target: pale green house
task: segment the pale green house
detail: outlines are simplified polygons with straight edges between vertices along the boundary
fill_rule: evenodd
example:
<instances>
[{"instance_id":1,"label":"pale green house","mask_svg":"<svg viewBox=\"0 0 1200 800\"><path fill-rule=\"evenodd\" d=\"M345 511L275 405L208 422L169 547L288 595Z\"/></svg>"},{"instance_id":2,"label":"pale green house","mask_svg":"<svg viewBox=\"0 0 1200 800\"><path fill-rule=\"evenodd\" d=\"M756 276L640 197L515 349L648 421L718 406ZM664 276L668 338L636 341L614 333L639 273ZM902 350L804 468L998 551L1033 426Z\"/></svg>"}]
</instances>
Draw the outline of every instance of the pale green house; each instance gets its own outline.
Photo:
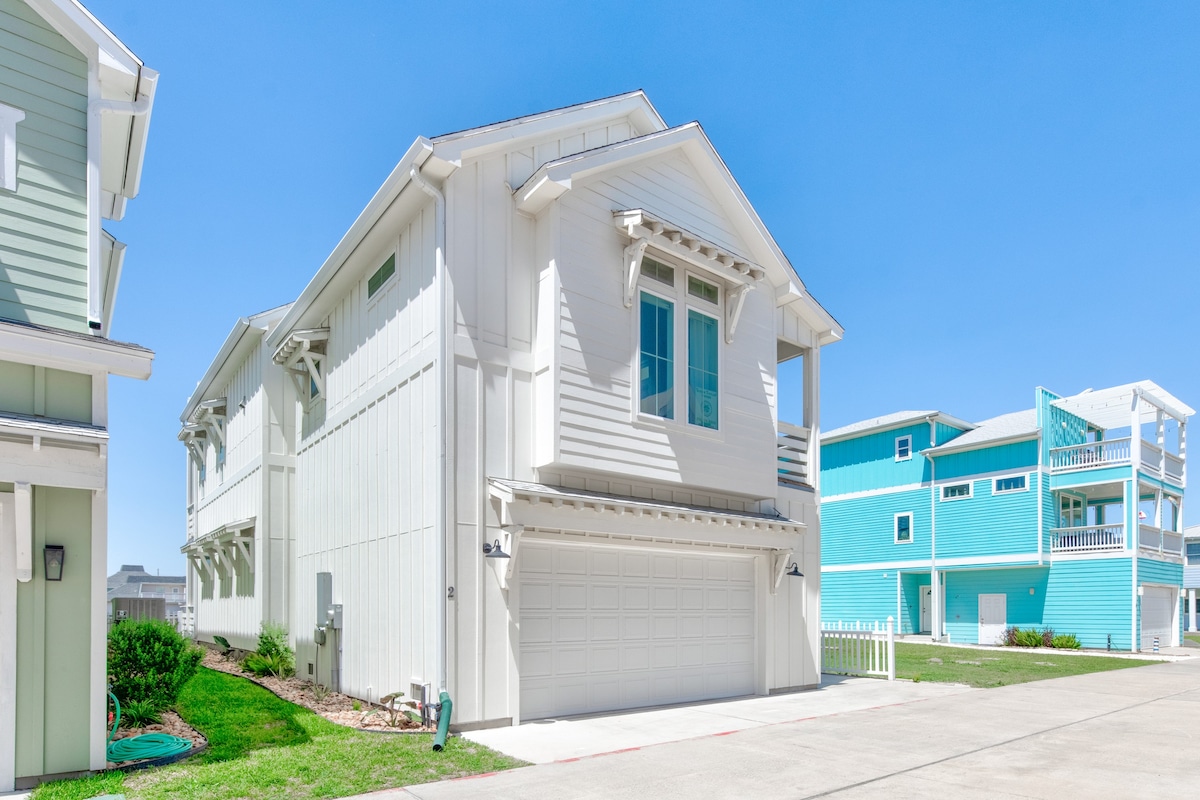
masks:
<instances>
[{"instance_id":1,"label":"pale green house","mask_svg":"<svg viewBox=\"0 0 1200 800\"><path fill-rule=\"evenodd\" d=\"M0 792L31 785L47 777L75 774L105 767L106 706L107 376L149 378L153 353L109 338L124 246L102 230L102 219L122 219L127 201L137 194L157 76L75 0L0 0Z\"/></svg>"}]
</instances>

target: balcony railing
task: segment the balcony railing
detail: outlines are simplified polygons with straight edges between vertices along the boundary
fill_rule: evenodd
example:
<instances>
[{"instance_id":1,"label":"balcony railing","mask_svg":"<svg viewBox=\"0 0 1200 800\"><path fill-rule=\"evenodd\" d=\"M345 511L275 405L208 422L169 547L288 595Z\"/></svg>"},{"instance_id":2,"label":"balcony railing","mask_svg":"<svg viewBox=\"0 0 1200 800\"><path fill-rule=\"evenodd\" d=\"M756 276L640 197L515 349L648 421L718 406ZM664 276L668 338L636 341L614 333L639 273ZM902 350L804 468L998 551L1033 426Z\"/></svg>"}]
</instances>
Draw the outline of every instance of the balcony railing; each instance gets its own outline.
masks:
<instances>
[{"instance_id":1,"label":"balcony railing","mask_svg":"<svg viewBox=\"0 0 1200 800\"><path fill-rule=\"evenodd\" d=\"M811 487L812 483L810 479L809 459L810 429L779 421L778 426L779 434L777 442L778 474L778 481L781 485Z\"/></svg>"},{"instance_id":2,"label":"balcony railing","mask_svg":"<svg viewBox=\"0 0 1200 800\"><path fill-rule=\"evenodd\" d=\"M1050 531L1052 538L1051 553L1077 553L1116 550L1121 550L1125 548L1124 524L1057 528Z\"/></svg>"},{"instance_id":3,"label":"balcony railing","mask_svg":"<svg viewBox=\"0 0 1200 800\"><path fill-rule=\"evenodd\" d=\"M1141 549L1173 556L1182 556L1183 550L1183 535L1178 532L1163 530L1153 526L1142 524L1139 528L1139 545Z\"/></svg>"},{"instance_id":4,"label":"balcony railing","mask_svg":"<svg viewBox=\"0 0 1200 800\"><path fill-rule=\"evenodd\" d=\"M1131 439L1127 437L1050 449L1051 474L1101 467L1130 464L1131 455Z\"/></svg>"}]
</instances>

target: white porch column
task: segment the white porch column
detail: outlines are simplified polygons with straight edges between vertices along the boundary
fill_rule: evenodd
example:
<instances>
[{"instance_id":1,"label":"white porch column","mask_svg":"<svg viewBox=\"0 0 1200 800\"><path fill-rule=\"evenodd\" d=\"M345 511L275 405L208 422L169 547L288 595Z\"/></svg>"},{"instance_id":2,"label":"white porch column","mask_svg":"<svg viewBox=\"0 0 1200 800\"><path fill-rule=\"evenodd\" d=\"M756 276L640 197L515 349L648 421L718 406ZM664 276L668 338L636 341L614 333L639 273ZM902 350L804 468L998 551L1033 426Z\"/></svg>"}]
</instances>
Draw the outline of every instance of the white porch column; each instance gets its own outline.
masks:
<instances>
[{"instance_id":1,"label":"white porch column","mask_svg":"<svg viewBox=\"0 0 1200 800\"><path fill-rule=\"evenodd\" d=\"M820 484L820 345L815 345L807 350L803 357L803 424L809 431L808 458L808 482L819 492Z\"/></svg>"},{"instance_id":2,"label":"white porch column","mask_svg":"<svg viewBox=\"0 0 1200 800\"><path fill-rule=\"evenodd\" d=\"M1189 614L1189 619L1188 630L1195 632L1197 628L1196 590L1193 588L1188 590Z\"/></svg>"},{"instance_id":3,"label":"white porch column","mask_svg":"<svg viewBox=\"0 0 1200 800\"><path fill-rule=\"evenodd\" d=\"M16 698L16 603L17 595L15 519L15 498L12 492L2 492L0 496L0 793L12 791L14 787L16 726L15 702Z\"/></svg>"},{"instance_id":4,"label":"white porch column","mask_svg":"<svg viewBox=\"0 0 1200 800\"><path fill-rule=\"evenodd\" d=\"M931 596L930 600L931 606L930 613L931 623L930 628L931 632L931 636L934 641L939 641L942 635L941 612L940 573L935 567L931 571Z\"/></svg>"},{"instance_id":5,"label":"white porch column","mask_svg":"<svg viewBox=\"0 0 1200 800\"><path fill-rule=\"evenodd\" d=\"M1139 412L1140 394L1135 390L1131 406L1130 456L1131 460L1131 474L1128 481L1127 496L1127 507L1125 511L1126 525L1132 550L1131 565L1131 652L1138 652L1140 647L1138 636L1138 623L1140 600L1138 593L1138 554L1140 546L1139 510L1140 500L1140 487L1138 478L1141 459L1141 428Z\"/></svg>"}]
</instances>

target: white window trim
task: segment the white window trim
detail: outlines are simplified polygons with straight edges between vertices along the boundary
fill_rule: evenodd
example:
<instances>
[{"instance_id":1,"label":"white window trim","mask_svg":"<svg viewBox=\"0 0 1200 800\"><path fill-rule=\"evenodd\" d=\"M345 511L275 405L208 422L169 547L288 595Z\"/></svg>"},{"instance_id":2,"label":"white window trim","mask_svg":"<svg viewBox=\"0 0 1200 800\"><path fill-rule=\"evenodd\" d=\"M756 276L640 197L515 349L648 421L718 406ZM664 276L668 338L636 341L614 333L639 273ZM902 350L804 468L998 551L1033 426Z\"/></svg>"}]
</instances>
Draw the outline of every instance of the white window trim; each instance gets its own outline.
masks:
<instances>
[{"instance_id":1,"label":"white window trim","mask_svg":"<svg viewBox=\"0 0 1200 800\"><path fill-rule=\"evenodd\" d=\"M366 297L366 307L369 309L378 303L385 292L384 291L391 283L398 279L400 268L399 247L389 253L382 256L382 260L378 260L377 265L363 280L363 286ZM370 293L369 284L371 277L382 268L389 258L395 258L393 273L382 282L374 294Z\"/></svg>"},{"instance_id":2,"label":"white window trim","mask_svg":"<svg viewBox=\"0 0 1200 800\"><path fill-rule=\"evenodd\" d=\"M942 502L951 502L959 500L964 500L973 498L974 484L973 480L942 484L940 487L940 498ZM965 485L968 487L968 494L963 496L947 497L945 492L949 488L953 488Z\"/></svg>"},{"instance_id":3,"label":"white window trim","mask_svg":"<svg viewBox=\"0 0 1200 800\"><path fill-rule=\"evenodd\" d=\"M992 491L993 495L1002 495L1028 492L1030 481L1027 473L1019 473L1018 474L1004 475L993 478L992 487ZM1024 478L1025 484L1022 488L1016 489L999 489L998 485L1000 481L1012 478Z\"/></svg>"},{"instance_id":4,"label":"white window trim","mask_svg":"<svg viewBox=\"0 0 1200 800\"><path fill-rule=\"evenodd\" d=\"M15 191L17 187L17 157L16 126L25 119L25 111L0 103L0 190Z\"/></svg>"},{"instance_id":5,"label":"white window trim","mask_svg":"<svg viewBox=\"0 0 1200 800\"><path fill-rule=\"evenodd\" d=\"M912 435L906 435L895 438L895 462L908 461L912 459ZM907 442L907 448L908 454L905 456L900 456L901 446L901 442Z\"/></svg>"},{"instance_id":6,"label":"white window trim","mask_svg":"<svg viewBox=\"0 0 1200 800\"><path fill-rule=\"evenodd\" d=\"M915 539L913 512L899 512L894 514L893 529L894 544L911 544ZM899 540L899 519L902 517L907 517L909 522L908 526L909 536L908 540Z\"/></svg>"},{"instance_id":7,"label":"white window trim","mask_svg":"<svg viewBox=\"0 0 1200 800\"><path fill-rule=\"evenodd\" d=\"M685 431L692 435L723 441L726 422L725 363L726 338L725 299L721 281L677 259L649 247L643 255L675 269L675 281L672 286L639 273L634 293L634 307L638 313L632 314L631 397L632 421L646 427L666 427ZM670 419L642 411L640 403L640 335L641 331L640 296L641 291L673 304L673 373L675 397L674 417ZM718 328L718 412L716 429L688 422L688 310L716 320ZM719 288L717 304L689 295L686 282L690 275Z\"/></svg>"}]
</instances>

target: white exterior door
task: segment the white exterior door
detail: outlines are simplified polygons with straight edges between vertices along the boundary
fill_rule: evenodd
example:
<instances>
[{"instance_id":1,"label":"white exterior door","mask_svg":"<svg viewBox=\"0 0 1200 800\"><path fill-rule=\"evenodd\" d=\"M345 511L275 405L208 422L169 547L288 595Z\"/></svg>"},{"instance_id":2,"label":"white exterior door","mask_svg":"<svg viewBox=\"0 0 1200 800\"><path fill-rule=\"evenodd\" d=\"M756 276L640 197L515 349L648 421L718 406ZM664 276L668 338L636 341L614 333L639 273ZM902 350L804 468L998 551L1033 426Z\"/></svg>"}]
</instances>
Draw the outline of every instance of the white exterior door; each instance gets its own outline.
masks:
<instances>
[{"instance_id":1,"label":"white exterior door","mask_svg":"<svg viewBox=\"0 0 1200 800\"><path fill-rule=\"evenodd\" d=\"M979 594L978 599L978 644L1002 644L1004 640L1004 633L1007 627L1006 616L1006 594Z\"/></svg>"},{"instance_id":2,"label":"white exterior door","mask_svg":"<svg viewBox=\"0 0 1200 800\"><path fill-rule=\"evenodd\" d=\"M525 720L744 695L756 691L755 563L752 557L681 553L644 548L550 543L526 539L519 552L520 631L519 659L521 719Z\"/></svg>"},{"instance_id":3,"label":"white exterior door","mask_svg":"<svg viewBox=\"0 0 1200 800\"><path fill-rule=\"evenodd\" d=\"M932 586L921 586L920 595L920 633L932 632L931 616L932 602Z\"/></svg>"},{"instance_id":4,"label":"white exterior door","mask_svg":"<svg viewBox=\"0 0 1200 800\"><path fill-rule=\"evenodd\" d=\"M16 577L15 498L12 492L0 492L0 793L13 790L15 773L15 723L16 673Z\"/></svg>"},{"instance_id":5,"label":"white exterior door","mask_svg":"<svg viewBox=\"0 0 1200 800\"><path fill-rule=\"evenodd\" d=\"M1153 586L1144 586L1141 601L1141 639L1140 648L1145 651L1152 650L1154 637L1158 637L1160 647L1174 646L1175 590L1169 587Z\"/></svg>"}]
</instances>

